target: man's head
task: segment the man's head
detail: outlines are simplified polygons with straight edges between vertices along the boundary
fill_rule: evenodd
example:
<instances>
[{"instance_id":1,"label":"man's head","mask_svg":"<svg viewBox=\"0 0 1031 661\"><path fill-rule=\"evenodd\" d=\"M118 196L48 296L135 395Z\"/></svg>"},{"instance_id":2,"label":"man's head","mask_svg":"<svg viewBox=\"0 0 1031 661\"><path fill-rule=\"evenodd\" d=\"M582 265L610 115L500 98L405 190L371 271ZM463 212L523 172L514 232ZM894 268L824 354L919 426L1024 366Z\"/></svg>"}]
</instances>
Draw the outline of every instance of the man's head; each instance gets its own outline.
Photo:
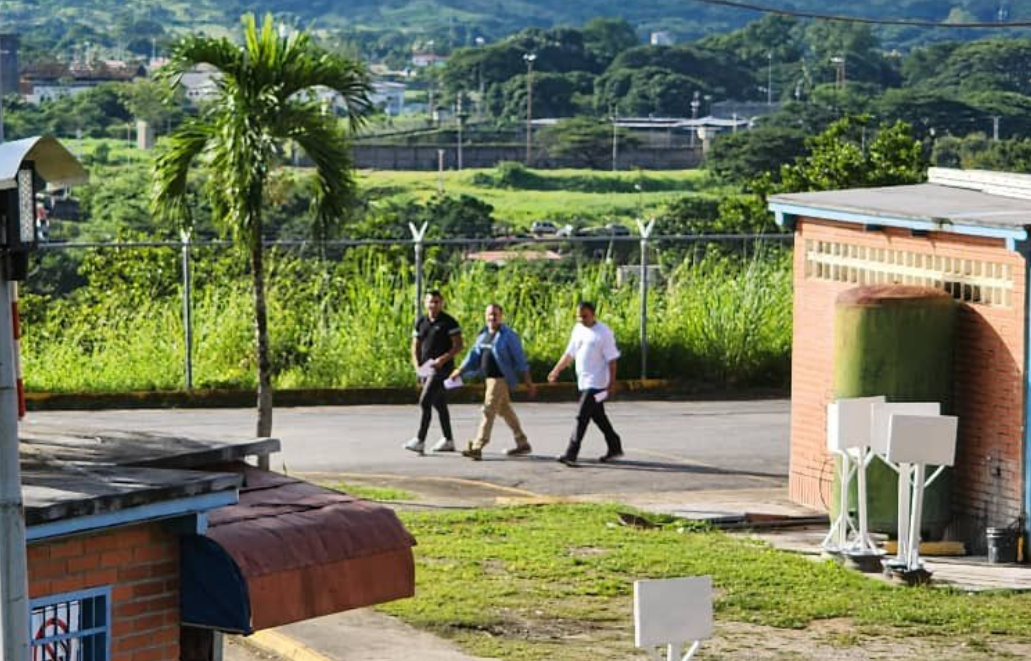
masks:
<instances>
[{"instance_id":1,"label":"man's head","mask_svg":"<svg viewBox=\"0 0 1031 661\"><path fill-rule=\"evenodd\" d=\"M490 330L492 332L496 331L503 323L503 311L501 306L496 303L490 303L485 310L485 321L487 326Z\"/></svg>"},{"instance_id":2,"label":"man's head","mask_svg":"<svg viewBox=\"0 0 1031 661\"><path fill-rule=\"evenodd\" d=\"M444 300L442 295L439 290L431 290L426 293L424 300L425 309L427 314L430 318L435 318L444 307Z\"/></svg>"},{"instance_id":3,"label":"man's head","mask_svg":"<svg viewBox=\"0 0 1031 661\"><path fill-rule=\"evenodd\" d=\"M595 308L593 303L586 301L580 301L577 306L577 315L578 319L584 326L589 327L593 326L595 322Z\"/></svg>"}]
</instances>

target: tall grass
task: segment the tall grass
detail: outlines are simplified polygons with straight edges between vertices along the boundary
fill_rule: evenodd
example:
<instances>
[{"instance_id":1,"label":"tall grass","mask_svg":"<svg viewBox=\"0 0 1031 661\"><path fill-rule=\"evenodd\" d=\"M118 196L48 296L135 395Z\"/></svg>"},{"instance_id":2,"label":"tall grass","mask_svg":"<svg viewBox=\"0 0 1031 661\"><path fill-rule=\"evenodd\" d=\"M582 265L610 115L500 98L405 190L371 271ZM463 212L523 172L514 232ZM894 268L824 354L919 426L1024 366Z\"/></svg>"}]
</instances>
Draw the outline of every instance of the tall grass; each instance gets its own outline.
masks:
<instances>
[{"instance_id":1,"label":"tall grass","mask_svg":"<svg viewBox=\"0 0 1031 661\"><path fill-rule=\"evenodd\" d=\"M277 387L399 386L412 384L409 349L414 310L412 265L389 256L355 250L339 259L326 261L273 252L268 260L271 351ZM758 254L746 259L714 253L676 265L649 293L649 376L689 379L732 385L782 384L787 380L791 332L790 260L780 254ZM27 388L44 391L111 391L181 387L184 362L181 301L173 284L166 293L139 301L138 296L109 294L102 305L81 291L58 301L25 296L26 320L23 347ZM574 268L517 263L500 268L455 260L432 265L428 285L444 290L449 312L459 320L469 341L483 324L483 306L492 301L504 306L507 322L521 334L538 381L564 351L579 299L595 301L599 317L613 328L623 353L619 374L626 378L639 376L640 300L635 284L617 285L615 268L600 262ZM255 384L252 308L247 276L232 269L208 268L198 278L193 300L194 384L203 387L251 387Z\"/></svg>"}]
</instances>

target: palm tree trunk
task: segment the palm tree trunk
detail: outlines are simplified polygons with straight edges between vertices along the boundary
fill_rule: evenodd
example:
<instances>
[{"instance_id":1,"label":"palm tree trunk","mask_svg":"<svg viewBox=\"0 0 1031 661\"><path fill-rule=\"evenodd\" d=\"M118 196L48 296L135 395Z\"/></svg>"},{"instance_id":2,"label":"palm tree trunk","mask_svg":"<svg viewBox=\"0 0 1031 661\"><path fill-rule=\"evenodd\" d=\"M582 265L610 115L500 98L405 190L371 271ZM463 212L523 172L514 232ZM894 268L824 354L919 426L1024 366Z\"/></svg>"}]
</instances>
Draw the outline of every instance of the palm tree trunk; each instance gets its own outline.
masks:
<instances>
[{"instance_id":1,"label":"palm tree trunk","mask_svg":"<svg viewBox=\"0 0 1031 661\"><path fill-rule=\"evenodd\" d=\"M273 407L267 319L267 312L263 266L263 248L259 232L259 236L251 247L252 285L254 300L256 343L258 374L258 387L257 398L258 412L256 437L270 437L272 430ZM259 458L259 468L268 469L270 460L266 454Z\"/></svg>"}]
</instances>

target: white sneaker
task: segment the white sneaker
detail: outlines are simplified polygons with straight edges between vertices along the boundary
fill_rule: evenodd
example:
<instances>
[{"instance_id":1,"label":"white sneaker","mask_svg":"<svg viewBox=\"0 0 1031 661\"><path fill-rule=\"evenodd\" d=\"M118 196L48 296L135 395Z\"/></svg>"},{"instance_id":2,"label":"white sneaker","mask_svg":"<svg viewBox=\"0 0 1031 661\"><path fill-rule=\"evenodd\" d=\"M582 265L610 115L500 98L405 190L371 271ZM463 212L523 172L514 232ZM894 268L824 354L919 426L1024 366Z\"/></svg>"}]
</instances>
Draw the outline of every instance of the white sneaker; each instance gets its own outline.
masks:
<instances>
[{"instance_id":1,"label":"white sneaker","mask_svg":"<svg viewBox=\"0 0 1031 661\"><path fill-rule=\"evenodd\" d=\"M425 445L424 441L419 439L418 437L413 437L402 446L404 450L405 449L419 454L423 454Z\"/></svg>"},{"instance_id":2,"label":"white sneaker","mask_svg":"<svg viewBox=\"0 0 1031 661\"><path fill-rule=\"evenodd\" d=\"M453 440L446 438L441 438L432 446L432 452L454 452L456 449Z\"/></svg>"}]
</instances>

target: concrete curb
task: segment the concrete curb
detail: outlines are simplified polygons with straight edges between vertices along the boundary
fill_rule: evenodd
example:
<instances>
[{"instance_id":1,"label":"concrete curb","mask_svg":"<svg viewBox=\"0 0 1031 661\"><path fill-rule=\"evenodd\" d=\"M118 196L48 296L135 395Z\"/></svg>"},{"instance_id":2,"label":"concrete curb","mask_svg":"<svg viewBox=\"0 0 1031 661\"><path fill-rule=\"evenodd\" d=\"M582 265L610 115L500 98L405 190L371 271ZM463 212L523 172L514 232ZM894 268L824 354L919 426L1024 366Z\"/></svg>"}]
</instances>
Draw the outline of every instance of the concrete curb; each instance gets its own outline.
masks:
<instances>
[{"instance_id":1,"label":"concrete curb","mask_svg":"<svg viewBox=\"0 0 1031 661\"><path fill-rule=\"evenodd\" d=\"M243 643L262 651L277 655L288 661L334 661L333 659L320 653L291 637L273 630L264 630L253 633L249 636L239 638Z\"/></svg>"},{"instance_id":2,"label":"concrete curb","mask_svg":"<svg viewBox=\"0 0 1031 661\"><path fill-rule=\"evenodd\" d=\"M120 392L116 393L76 393L26 392L27 408L32 411L51 410L89 410L157 408L246 408L255 406L256 396L254 391L237 389L201 389L193 390ZM785 388L746 388L730 390L699 382L648 379L620 381L619 397L627 399L661 399L694 400L783 398L788 394ZM274 391L274 402L277 407L373 405L391 404L408 405L417 402L418 390L411 388L284 389ZM537 402L572 401L577 397L576 385L571 383L539 384ZM456 403L479 403L483 396L483 384L475 384L449 392L449 400ZM512 398L516 401L527 401L526 393L521 390Z\"/></svg>"}]
</instances>

